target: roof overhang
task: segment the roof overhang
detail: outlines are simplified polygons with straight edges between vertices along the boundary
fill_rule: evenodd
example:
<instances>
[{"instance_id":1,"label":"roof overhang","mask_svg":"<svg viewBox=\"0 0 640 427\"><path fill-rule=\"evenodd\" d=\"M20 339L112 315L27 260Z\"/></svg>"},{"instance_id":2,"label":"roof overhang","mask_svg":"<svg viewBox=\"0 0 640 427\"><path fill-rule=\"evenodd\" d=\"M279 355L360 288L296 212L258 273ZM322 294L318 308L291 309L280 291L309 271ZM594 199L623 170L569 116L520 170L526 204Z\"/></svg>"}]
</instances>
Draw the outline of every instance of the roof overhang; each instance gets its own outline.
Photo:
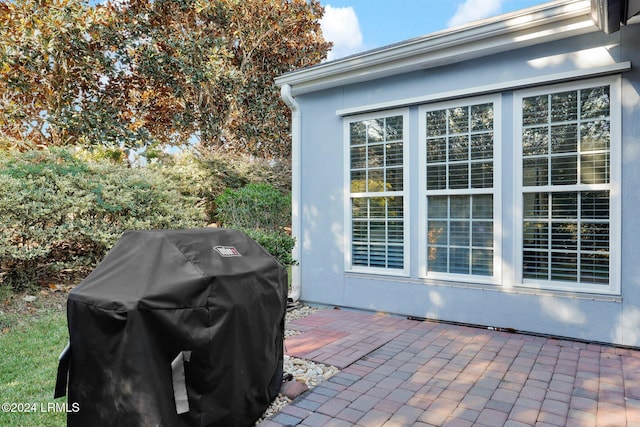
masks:
<instances>
[{"instance_id":1,"label":"roof overhang","mask_svg":"<svg viewBox=\"0 0 640 427\"><path fill-rule=\"evenodd\" d=\"M598 28L608 34L613 33L620 30L621 25L627 25L636 16L640 15L640 0L591 0L592 19Z\"/></svg>"},{"instance_id":2,"label":"roof overhang","mask_svg":"<svg viewBox=\"0 0 640 427\"><path fill-rule=\"evenodd\" d=\"M454 63L588 33L598 31L598 27L592 22L590 0L559 0L522 10L416 38L362 53L287 73L276 78L275 82L278 86L289 85L293 96L410 72Z\"/></svg>"}]
</instances>

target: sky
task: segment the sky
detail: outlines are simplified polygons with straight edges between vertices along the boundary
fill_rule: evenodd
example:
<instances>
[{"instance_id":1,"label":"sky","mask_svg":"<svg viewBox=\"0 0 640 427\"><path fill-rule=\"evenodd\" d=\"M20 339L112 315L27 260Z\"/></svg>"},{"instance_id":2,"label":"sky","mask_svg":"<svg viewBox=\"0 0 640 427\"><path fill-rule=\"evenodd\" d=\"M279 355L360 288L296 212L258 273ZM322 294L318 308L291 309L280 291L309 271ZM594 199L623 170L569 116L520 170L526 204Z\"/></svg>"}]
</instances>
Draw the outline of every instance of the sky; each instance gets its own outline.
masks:
<instances>
[{"instance_id":1,"label":"sky","mask_svg":"<svg viewBox=\"0 0 640 427\"><path fill-rule=\"evenodd\" d=\"M325 14L321 22L324 39L334 42L334 46L327 60L331 60L447 29L473 21L515 11L548 2L548 0L321 0L321 4L325 7Z\"/></svg>"}]
</instances>

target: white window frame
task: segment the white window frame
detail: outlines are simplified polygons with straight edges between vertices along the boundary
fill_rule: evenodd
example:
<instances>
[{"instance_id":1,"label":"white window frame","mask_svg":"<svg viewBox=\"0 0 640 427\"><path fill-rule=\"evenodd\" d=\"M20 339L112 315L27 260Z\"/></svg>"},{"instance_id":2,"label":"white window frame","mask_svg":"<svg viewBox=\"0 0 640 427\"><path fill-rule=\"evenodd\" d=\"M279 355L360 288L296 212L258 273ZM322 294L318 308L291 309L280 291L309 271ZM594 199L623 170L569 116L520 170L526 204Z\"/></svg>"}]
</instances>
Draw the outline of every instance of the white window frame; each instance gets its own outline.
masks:
<instances>
[{"instance_id":1,"label":"white window frame","mask_svg":"<svg viewBox=\"0 0 640 427\"><path fill-rule=\"evenodd\" d=\"M517 286L529 288L571 292L620 295L621 209L621 147L622 143L621 132L621 76L613 76L544 86L521 90L514 93L514 204L514 246L513 251ZM524 201L522 137L523 131L522 118L523 114L522 107L523 100L528 97L596 87L606 85L610 86L610 184L582 184L561 186L563 190L569 192L573 191L606 190L610 191L609 284L609 285L559 281L550 281L524 278L523 263L523 215ZM540 192L546 192L559 186L538 186Z\"/></svg>"},{"instance_id":2,"label":"white window frame","mask_svg":"<svg viewBox=\"0 0 640 427\"><path fill-rule=\"evenodd\" d=\"M400 109L387 110L364 114L343 117L344 173L344 225L345 271L351 273L359 273L383 275L409 277L410 273L410 206L409 153L410 143L409 108L398 108ZM351 193L351 177L350 124L361 121L386 118L401 115L403 119L403 191ZM352 208L351 201L353 196L358 197L378 197L403 196L403 269L359 266L352 263Z\"/></svg>"},{"instance_id":3,"label":"white window frame","mask_svg":"<svg viewBox=\"0 0 640 427\"><path fill-rule=\"evenodd\" d=\"M502 258L501 244L502 240L502 189L502 126L503 120L501 94L463 98L419 106L419 226L419 276L424 279L497 285L501 284ZM468 274L460 274L428 271L427 258L427 232L426 223L428 214L427 199L427 176L426 113L430 111L481 104L492 103L494 108L493 153L493 189L459 189L429 190L429 195L441 195L445 196L460 195L493 194L493 275L487 276Z\"/></svg>"}]
</instances>

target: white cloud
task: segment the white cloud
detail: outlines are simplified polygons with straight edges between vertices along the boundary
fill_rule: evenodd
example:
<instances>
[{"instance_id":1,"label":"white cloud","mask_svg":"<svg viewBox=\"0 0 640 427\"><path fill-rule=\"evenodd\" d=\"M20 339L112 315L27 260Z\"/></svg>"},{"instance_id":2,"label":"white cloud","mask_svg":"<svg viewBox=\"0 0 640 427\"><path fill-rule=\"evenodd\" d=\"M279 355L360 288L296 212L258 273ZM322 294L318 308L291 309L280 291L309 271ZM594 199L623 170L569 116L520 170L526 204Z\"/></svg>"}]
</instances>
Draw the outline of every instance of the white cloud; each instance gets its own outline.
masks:
<instances>
[{"instance_id":1,"label":"white cloud","mask_svg":"<svg viewBox=\"0 0 640 427\"><path fill-rule=\"evenodd\" d=\"M333 7L330 5L326 5L324 15L320 22L323 34L325 40L333 42L333 47L328 55L328 60L331 60L350 55L364 50L363 40L357 15L352 7Z\"/></svg>"},{"instance_id":2,"label":"white cloud","mask_svg":"<svg viewBox=\"0 0 640 427\"><path fill-rule=\"evenodd\" d=\"M500 13L504 0L465 0L463 3L459 4L455 14L447 23L448 27L452 27L464 24L469 22L486 18Z\"/></svg>"}]
</instances>

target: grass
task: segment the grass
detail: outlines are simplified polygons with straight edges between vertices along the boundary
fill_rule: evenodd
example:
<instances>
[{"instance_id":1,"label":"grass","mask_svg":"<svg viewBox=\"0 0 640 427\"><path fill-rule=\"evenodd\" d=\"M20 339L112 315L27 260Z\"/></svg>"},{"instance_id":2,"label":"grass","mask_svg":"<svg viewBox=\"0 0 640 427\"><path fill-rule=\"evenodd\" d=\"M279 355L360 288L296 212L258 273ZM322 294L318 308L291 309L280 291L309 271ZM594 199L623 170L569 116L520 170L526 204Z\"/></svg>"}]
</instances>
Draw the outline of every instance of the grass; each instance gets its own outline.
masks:
<instances>
[{"instance_id":1,"label":"grass","mask_svg":"<svg viewBox=\"0 0 640 427\"><path fill-rule=\"evenodd\" d=\"M8 412L0 409L0 425L10 427L36 426L49 427L57 427L66 425L66 414L62 405L67 401L63 398L54 400L53 395L57 369L58 356L65 346L68 339L65 314L59 303L48 304L41 302L47 298L39 295L37 302L26 303L18 296L9 304L0 304L0 404L7 403L15 404L13 409L22 409L22 412ZM27 404L28 412L21 407Z\"/></svg>"}]
</instances>

